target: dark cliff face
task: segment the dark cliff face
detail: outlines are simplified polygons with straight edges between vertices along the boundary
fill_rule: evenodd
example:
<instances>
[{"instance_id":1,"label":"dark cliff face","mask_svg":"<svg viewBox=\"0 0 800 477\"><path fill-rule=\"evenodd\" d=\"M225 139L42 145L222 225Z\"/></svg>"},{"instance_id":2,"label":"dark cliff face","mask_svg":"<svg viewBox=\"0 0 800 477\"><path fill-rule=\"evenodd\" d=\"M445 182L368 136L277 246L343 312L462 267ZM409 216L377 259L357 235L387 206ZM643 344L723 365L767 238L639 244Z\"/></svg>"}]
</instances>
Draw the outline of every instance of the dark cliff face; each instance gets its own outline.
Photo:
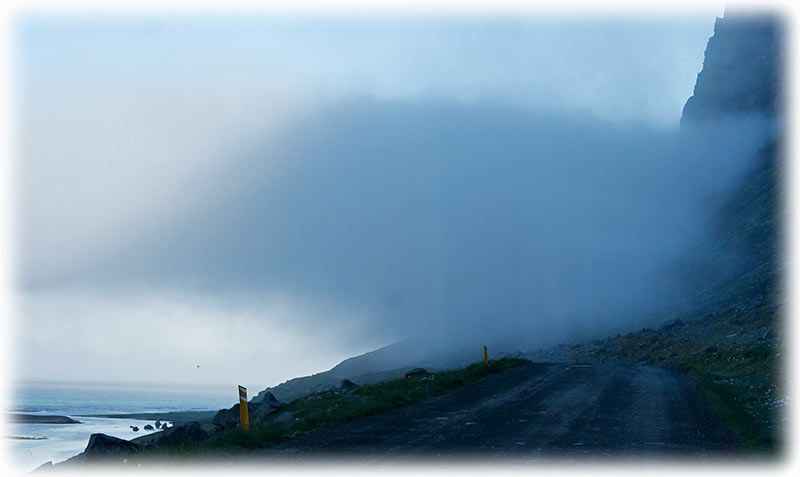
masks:
<instances>
[{"instance_id":1,"label":"dark cliff face","mask_svg":"<svg viewBox=\"0 0 800 477\"><path fill-rule=\"evenodd\" d=\"M780 303L782 256L782 130L776 129L774 138L766 142L752 162L751 168L724 198L715 220L713 233L708 243L700 245L687 260L685 269L686 283L694 292L690 301L694 309L700 311L722 306L736 306L751 309ZM777 128L781 128L784 96L783 74L784 60L783 23L779 17L766 15L734 16L728 14L716 21L714 34L707 44L703 69L698 76L693 96L686 102L681 122L682 128L690 128L694 123L757 116L776 120Z\"/></svg>"},{"instance_id":2,"label":"dark cliff face","mask_svg":"<svg viewBox=\"0 0 800 477\"><path fill-rule=\"evenodd\" d=\"M706 48L703 69L698 75L693 96L689 98L684 107L681 122L711 120L742 114L755 114L775 117L780 116L783 102L784 24L779 16L770 14L734 14L726 13L724 18L718 18L715 24L714 34L709 40Z\"/></svg>"}]
</instances>

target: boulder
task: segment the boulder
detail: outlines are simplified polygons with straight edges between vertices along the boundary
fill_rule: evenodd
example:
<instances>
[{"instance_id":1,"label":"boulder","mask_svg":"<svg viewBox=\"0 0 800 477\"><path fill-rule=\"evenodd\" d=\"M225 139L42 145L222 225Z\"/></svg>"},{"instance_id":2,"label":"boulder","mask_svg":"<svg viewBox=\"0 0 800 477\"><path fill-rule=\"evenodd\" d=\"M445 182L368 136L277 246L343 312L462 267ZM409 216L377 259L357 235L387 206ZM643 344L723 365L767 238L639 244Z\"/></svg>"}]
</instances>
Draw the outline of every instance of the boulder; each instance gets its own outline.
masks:
<instances>
[{"instance_id":1,"label":"boulder","mask_svg":"<svg viewBox=\"0 0 800 477\"><path fill-rule=\"evenodd\" d=\"M152 425L148 424L146 425L145 425L143 429L146 430L155 430L155 429Z\"/></svg>"},{"instance_id":2,"label":"boulder","mask_svg":"<svg viewBox=\"0 0 800 477\"><path fill-rule=\"evenodd\" d=\"M350 392L358 388L361 387L348 379L343 379L340 385L340 389L345 392Z\"/></svg>"},{"instance_id":3,"label":"boulder","mask_svg":"<svg viewBox=\"0 0 800 477\"><path fill-rule=\"evenodd\" d=\"M251 405L254 404L261 404L263 403L275 408L283 406L271 392L265 390L260 393L251 401Z\"/></svg>"},{"instance_id":4,"label":"boulder","mask_svg":"<svg viewBox=\"0 0 800 477\"><path fill-rule=\"evenodd\" d=\"M240 421L239 402L232 407L233 408L220 410L212 419L212 423L220 430L224 430L236 427L240 425Z\"/></svg>"},{"instance_id":5,"label":"boulder","mask_svg":"<svg viewBox=\"0 0 800 477\"><path fill-rule=\"evenodd\" d=\"M139 427L135 426L130 426L130 427L133 432L137 432L139 431Z\"/></svg>"},{"instance_id":6,"label":"boulder","mask_svg":"<svg viewBox=\"0 0 800 477\"><path fill-rule=\"evenodd\" d=\"M293 417L292 413L288 411L285 411L279 415L275 420L274 422L278 423L282 423L290 421Z\"/></svg>"},{"instance_id":7,"label":"boulder","mask_svg":"<svg viewBox=\"0 0 800 477\"><path fill-rule=\"evenodd\" d=\"M250 422L253 423L260 421L266 417L277 412L284 405L272 396L272 399L268 398L256 403L251 402L247 404L247 412L250 418ZM237 427L241 424L241 418L239 415L239 405L238 403L229 409L223 409L217 413L211 421L219 430L231 429Z\"/></svg>"},{"instance_id":8,"label":"boulder","mask_svg":"<svg viewBox=\"0 0 800 477\"><path fill-rule=\"evenodd\" d=\"M279 402L272 393L265 390L250 402L248 404L248 411L250 422L255 423L276 412L285 405ZM239 426L240 422L239 404L237 403L232 408L225 410L221 410L213 417L212 422L219 430L223 430Z\"/></svg>"},{"instance_id":9,"label":"boulder","mask_svg":"<svg viewBox=\"0 0 800 477\"><path fill-rule=\"evenodd\" d=\"M156 420L155 423L155 427L156 429L160 429L161 427L161 422L160 420Z\"/></svg>"},{"instance_id":10,"label":"boulder","mask_svg":"<svg viewBox=\"0 0 800 477\"><path fill-rule=\"evenodd\" d=\"M155 445L161 447L166 446L170 446L186 442L198 442L208 439L209 435L196 420L179 426L174 426L162 432L160 437L155 441Z\"/></svg>"},{"instance_id":11,"label":"boulder","mask_svg":"<svg viewBox=\"0 0 800 477\"><path fill-rule=\"evenodd\" d=\"M286 404L278 401L271 392L264 390L257 395L253 400L248 403L248 411L250 422L255 423L276 412ZM223 430L239 426L240 422L239 404L237 403L232 408L220 410L212 419L212 423L216 426L218 430Z\"/></svg>"},{"instance_id":12,"label":"boulder","mask_svg":"<svg viewBox=\"0 0 800 477\"><path fill-rule=\"evenodd\" d=\"M275 413L278 412L279 408L271 406L265 402L255 404L250 404L249 411L250 421L254 423L260 421L266 417Z\"/></svg>"},{"instance_id":13,"label":"boulder","mask_svg":"<svg viewBox=\"0 0 800 477\"><path fill-rule=\"evenodd\" d=\"M405 378L407 378L419 376L423 376L431 373L428 372L428 371L423 368L415 368L405 373Z\"/></svg>"},{"instance_id":14,"label":"boulder","mask_svg":"<svg viewBox=\"0 0 800 477\"><path fill-rule=\"evenodd\" d=\"M121 461L129 456L138 452L142 447L129 441L100 433L96 433L91 435L86 448L82 454L80 460L87 462L96 462Z\"/></svg>"}]
</instances>

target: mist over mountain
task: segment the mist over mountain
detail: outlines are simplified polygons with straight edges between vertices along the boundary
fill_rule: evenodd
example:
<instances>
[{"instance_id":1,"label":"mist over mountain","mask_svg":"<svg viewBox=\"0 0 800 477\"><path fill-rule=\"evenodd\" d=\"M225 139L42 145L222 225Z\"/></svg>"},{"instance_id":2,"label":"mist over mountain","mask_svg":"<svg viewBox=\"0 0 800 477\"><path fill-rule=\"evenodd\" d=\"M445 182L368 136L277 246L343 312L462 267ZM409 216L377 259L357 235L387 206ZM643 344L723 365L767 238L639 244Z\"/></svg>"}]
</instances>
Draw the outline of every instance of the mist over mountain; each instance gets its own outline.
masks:
<instances>
[{"instance_id":1,"label":"mist over mountain","mask_svg":"<svg viewBox=\"0 0 800 477\"><path fill-rule=\"evenodd\" d=\"M372 27L330 22L322 31L300 22L284 31L249 22L247 35L217 36L227 47L185 58L187 23L164 23L164 35L152 38L136 28L118 37L85 65L124 99L116 109L78 94L61 106L30 108L25 175L19 278L29 354L51 347L67 329L87 337L100 325L118 341L149 333L158 338L143 343L155 363L175 354L163 376L185 376L184 369L204 370L186 379L230 380L233 360L242 381L259 372L258 357L291 355L293 367L269 372L289 377L332 361L390 343L396 344L336 367L347 376L411 365L450 366L473 361L484 343L495 353L510 353L615 333L659 320L666 313L743 297L765 297L776 281L751 267L774 255L762 232L776 196L751 177L773 177L759 157L775 155L781 130L778 44L781 40L766 18L728 22L728 15L709 42L705 64L679 126L677 117L712 19L648 18L637 24L613 18L588 24L552 19L516 22L386 23L398 38ZM83 38L41 24L30 33L31 92L47 90L52 98L73 97L47 87L47 74L70 62L33 54L40 48L53 52L54 38L73 37L64 54L103 44L103 28ZM62 367L81 371L110 357L127 360L108 340L97 340ZM141 99L129 68L105 70L142 41L140 68L153 96ZM420 67L413 88L378 61L385 50L394 69ZM413 52L419 42L441 45L421 60ZM117 122L106 127L86 119L106 111ZM321 58L327 35L340 40L330 57ZM191 48L212 43L197 26ZM461 40L478 32L479 56ZM179 86L189 72L195 88L185 95ZM44 142L50 126L71 131ZM381 49L362 48L368 38L381 38ZM68 113L81 100L88 104L83 116ZM451 58L459 73L451 75L441 58ZM152 366L142 363L135 373L149 377ZM174 64L175 70L151 70L153 64ZM49 372L43 361L36 364L39 375ZM76 86L82 73L68 69ZM235 21L216 33L237 30ZM641 99L649 86L653 101ZM213 363L197 368L198 358Z\"/></svg>"},{"instance_id":2,"label":"mist over mountain","mask_svg":"<svg viewBox=\"0 0 800 477\"><path fill-rule=\"evenodd\" d=\"M220 184L238 184L235 189L221 191L196 217L173 229L162 241L125 261L114 261L104 273L123 281L133 275L139 280L157 279L203 289L233 289L256 294L273 290L336 309L363 310L370 318L365 331L379 335L388 330L433 333L441 343L479 336L499 336L524 331L529 339L550 341L600 330L637 317L677 299L680 289L665 269L704 236L716 198L737 178L769 131L770 123L755 119L708 126L692 135L607 124L592 119L531 114L511 108L474 108L446 104L356 103L338 105L305 124L278 151L255 154L217 178Z\"/></svg>"},{"instance_id":3,"label":"mist over mountain","mask_svg":"<svg viewBox=\"0 0 800 477\"><path fill-rule=\"evenodd\" d=\"M781 264L780 159L782 87L782 24L777 17L728 15L718 19L693 96L686 103L680 132L656 134L647 131L615 130L616 136L596 125L589 130L609 140L593 143L573 156L574 138L587 145L588 131L547 122L553 128L542 134L549 139L558 137L546 156L554 162L540 168L560 171L565 181L549 189L535 165L521 180L515 195L518 207L485 209L514 215L530 234L524 237L508 258L509 269L517 271L511 287L488 272L460 282L463 300L454 316L469 317L443 335L432 327L404 341L346 361L331 369L330 376L342 377L412 365L453 366L477 360L479 342L489 343L497 354L520 352L564 340L590 339L653 324L672 316L700 316L720 305L749 309L780 300ZM551 236L553 221L542 220L541 208L580 218ZM497 242L513 241L519 228L491 227ZM531 128L530 137L541 146L541 124ZM541 293L553 285L564 294ZM552 306L550 295L568 306ZM493 297L495 283L503 290ZM493 176L482 170L481 180ZM471 232L481 234L482 227L476 226ZM507 334L491 332L502 328Z\"/></svg>"},{"instance_id":4,"label":"mist over mountain","mask_svg":"<svg viewBox=\"0 0 800 477\"><path fill-rule=\"evenodd\" d=\"M784 216L783 209L783 142L784 106L785 24L779 16L771 14L726 13L725 17L717 19L714 34L709 40L703 70L699 73L694 93L685 106L681 122L683 130L695 130L708 123L732 118L756 115L773 120L777 126L774 134L766 138L752 158L744 175L727 195L715 214L711 225L712 235L692 250L682 261L684 281L692 290L687 306L702 312L719 305L736 305L750 309L766 303L780 303L782 277L784 273L782 240Z\"/></svg>"}]
</instances>

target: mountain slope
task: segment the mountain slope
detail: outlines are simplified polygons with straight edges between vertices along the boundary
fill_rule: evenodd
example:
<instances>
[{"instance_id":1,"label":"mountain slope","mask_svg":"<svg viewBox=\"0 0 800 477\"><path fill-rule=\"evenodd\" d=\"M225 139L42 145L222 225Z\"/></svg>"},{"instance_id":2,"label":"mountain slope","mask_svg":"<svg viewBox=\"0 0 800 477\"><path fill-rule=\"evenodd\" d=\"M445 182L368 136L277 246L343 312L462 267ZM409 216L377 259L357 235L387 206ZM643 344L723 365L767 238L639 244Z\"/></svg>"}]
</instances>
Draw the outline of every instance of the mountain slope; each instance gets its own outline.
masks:
<instances>
[{"instance_id":1,"label":"mountain slope","mask_svg":"<svg viewBox=\"0 0 800 477\"><path fill-rule=\"evenodd\" d=\"M779 133L758 152L750 169L726 198L717 213L712 236L681 261L681 272L690 291L688 301L670 314L662 316L662 326L579 344L543 350L526 356L536 360L588 363L639 363L666 367L688 373L700 384L717 411L751 450L777 452L781 450L785 430L784 412L788 402L783 385L782 338L784 305L782 285L783 271L783 222L781 173L783 161L782 137ZM780 18L761 16L746 18L726 15L717 21L714 35L709 41L703 70L698 76L695 93L684 109L682 128L692 128L697 123L756 115L782 121L782 51Z\"/></svg>"},{"instance_id":2,"label":"mountain slope","mask_svg":"<svg viewBox=\"0 0 800 477\"><path fill-rule=\"evenodd\" d=\"M518 343L488 343L493 357L498 350L536 360L559 361L563 360L637 362L666 366L703 375L707 390L720 385L726 398L721 408L743 423L749 440L767 448L776 442L775 396L779 395L779 366L776 357L780 346L779 315L783 309L781 291L781 188L782 148L779 136L762 147L748 172L722 202L715 219L711 236L677 264L674 270L688 287L687 300L669 312L641 319L643 323L657 328L571 346L566 344L536 352ZM715 23L714 35L709 39L705 60L692 96L686 103L681 121L682 129L690 130L695 124L746 116L766 117L782 121L782 99L783 25L779 18L767 16L744 17L727 14ZM321 374L291 380L269 390L283 401L336 385L345 377L359 384L398 376L411 367L445 368L459 366L481 359L481 343L465 341L459 350L430 352L423 334L350 359ZM740 405L739 399L745 399L747 406Z\"/></svg>"},{"instance_id":3,"label":"mountain slope","mask_svg":"<svg viewBox=\"0 0 800 477\"><path fill-rule=\"evenodd\" d=\"M756 116L768 118L776 123L775 137L766 143L752 161L753 165L726 199L717 214L712 237L707 243L701 244L684 261L683 279L694 288L689 305L697 311L707 311L717 305L736 305L746 308L780 300L780 280L782 273L782 186L780 179L783 168L782 138L780 132L783 121L783 24L778 17L765 15L743 16L726 14L724 18L717 19L714 35L709 39L703 70L699 73L694 93L685 106L681 123L683 129L690 129L705 122Z\"/></svg>"}]
</instances>

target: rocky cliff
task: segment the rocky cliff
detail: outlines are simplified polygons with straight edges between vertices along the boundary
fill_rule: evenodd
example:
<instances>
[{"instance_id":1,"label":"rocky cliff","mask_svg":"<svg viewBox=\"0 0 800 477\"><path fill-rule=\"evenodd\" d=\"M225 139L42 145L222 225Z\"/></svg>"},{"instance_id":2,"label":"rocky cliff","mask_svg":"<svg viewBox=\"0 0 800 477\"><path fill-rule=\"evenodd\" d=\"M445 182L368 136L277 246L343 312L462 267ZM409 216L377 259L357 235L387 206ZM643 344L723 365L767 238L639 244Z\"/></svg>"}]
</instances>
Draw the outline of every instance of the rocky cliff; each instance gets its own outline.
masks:
<instances>
[{"instance_id":1,"label":"rocky cliff","mask_svg":"<svg viewBox=\"0 0 800 477\"><path fill-rule=\"evenodd\" d=\"M693 95L685 103L681 124L692 121L712 120L742 114L754 114L776 116L781 114L784 101L783 73L784 57L784 26L779 16L768 14L734 14L726 13L724 17L716 20L713 36L709 40L706 48L703 69L698 75Z\"/></svg>"},{"instance_id":2,"label":"rocky cliff","mask_svg":"<svg viewBox=\"0 0 800 477\"><path fill-rule=\"evenodd\" d=\"M753 308L769 303L780 303L780 288L783 262L781 240L783 218L782 205L782 134L784 91L783 69L784 61L783 22L779 17L771 15L732 15L717 19L714 34L708 41L703 68L698 75L694 93L685 105L681 123L683 130L697 127L705 122L756 116L773 120L776 125L776 134L765 142L746 174L724 200L724 204L716 214L713 233L708 243L701 244L685 261L686 283L697 290L691 296L689 306L701 311L708 311L718 305L734 305L745 308Z\"/></svg>"}]
</instances>

